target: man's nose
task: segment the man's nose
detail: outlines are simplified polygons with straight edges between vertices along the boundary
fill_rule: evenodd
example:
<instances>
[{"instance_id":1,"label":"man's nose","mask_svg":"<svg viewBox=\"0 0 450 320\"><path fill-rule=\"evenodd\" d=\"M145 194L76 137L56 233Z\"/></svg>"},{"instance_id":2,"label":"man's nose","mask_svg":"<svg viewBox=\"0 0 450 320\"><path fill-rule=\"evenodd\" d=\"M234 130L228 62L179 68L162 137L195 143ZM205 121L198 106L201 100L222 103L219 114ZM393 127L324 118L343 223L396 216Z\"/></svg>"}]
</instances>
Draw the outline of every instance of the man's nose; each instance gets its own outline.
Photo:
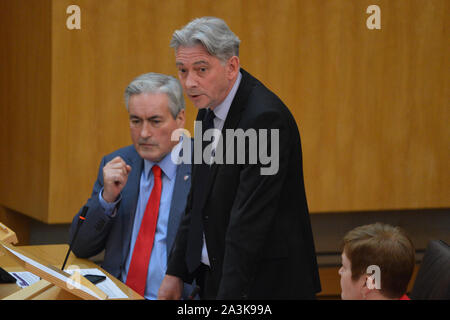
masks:
<instances>
[{"instance_id":1,"label":"man's nose","mask_svg":"<svg viewBox=\"0 0 450 320\"><path fill-rule=\"evenodd\" d=\"M189 72L186 77L186 81L185 82L186 88L194 88L198 86L198 83L197 78L194 73L190 72Z\"/></svg>"},{"instance_id":2,"label":"man's nose","mask_svg":"<svg viewBox=\"0 0 450 320\"><path fill-rule=\"evenodd\" d=\"M150 124L146 121L144 121L142 126L141 131L140 133L142 138L147 138L152 136L152 132Z\"/></svg>"}]
</instances>

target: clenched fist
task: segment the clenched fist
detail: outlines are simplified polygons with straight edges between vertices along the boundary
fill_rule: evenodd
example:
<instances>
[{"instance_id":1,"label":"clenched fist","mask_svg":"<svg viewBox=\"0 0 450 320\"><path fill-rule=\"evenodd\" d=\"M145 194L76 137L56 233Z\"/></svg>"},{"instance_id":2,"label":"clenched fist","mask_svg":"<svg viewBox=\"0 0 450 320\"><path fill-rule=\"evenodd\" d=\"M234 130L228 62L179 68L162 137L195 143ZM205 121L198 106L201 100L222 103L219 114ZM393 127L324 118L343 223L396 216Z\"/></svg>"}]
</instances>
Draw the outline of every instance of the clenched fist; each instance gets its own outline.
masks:
<instances>
[{"instance_id":1,"label":"clenched fist","mask_svg":"<svg viewBox=\"0 0 450 320\"><path fill-rule=\"evenodd\" d=\"M125 162L121 157L117 156L106 164L103 168L103 173L104 187L102 196L105 201L111 203L115 201L126 184L127 182L128 176L132 168L128 165Z\"/></svg>"}]
</instances>

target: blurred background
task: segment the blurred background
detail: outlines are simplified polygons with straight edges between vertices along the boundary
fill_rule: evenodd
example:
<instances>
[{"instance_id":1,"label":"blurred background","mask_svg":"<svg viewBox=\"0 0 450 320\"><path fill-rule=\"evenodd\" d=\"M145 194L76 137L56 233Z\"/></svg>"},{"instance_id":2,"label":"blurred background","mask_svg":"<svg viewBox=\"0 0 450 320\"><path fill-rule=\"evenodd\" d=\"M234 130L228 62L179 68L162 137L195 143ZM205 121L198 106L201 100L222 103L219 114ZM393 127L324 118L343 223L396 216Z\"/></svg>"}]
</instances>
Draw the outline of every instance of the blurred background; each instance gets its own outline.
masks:
<instances>
[{"instance_id":1,"label":"blurred background","mask_svg":"<svg viewBox=\"0 0 450 320\"><path fill-rule=\"evenodd\" d=\"M158 0L0 0L0 221L15 231L21 245L67 243L69 223L89 197L98 173L98 165L104 155L131 143L123 93L130 80L143 73L156 72L177 76L173 49L169 45L172 33L196 17L215 16L222 18L241 40L240 55L241 66L260 80L283 100L295 117L301 134L306 191L323 286L322 298L335 298L340 292L337 270L340 263L340 241L345 233L356 226L379 221L403 227L411 237L416 247L418 264L428 241L439 238L450 244L450 117L450 66L449 27L450 1L446 0L244 0ZM372 15L365 11L372 4L380 8L380 29L369 29L366 22ZM80 29L68 29L67 22L73 20L73 12L66 12L70 4L79 6ZM187 100L187 129L192 133L196 110Z\"/></svg>"}]
</instances>

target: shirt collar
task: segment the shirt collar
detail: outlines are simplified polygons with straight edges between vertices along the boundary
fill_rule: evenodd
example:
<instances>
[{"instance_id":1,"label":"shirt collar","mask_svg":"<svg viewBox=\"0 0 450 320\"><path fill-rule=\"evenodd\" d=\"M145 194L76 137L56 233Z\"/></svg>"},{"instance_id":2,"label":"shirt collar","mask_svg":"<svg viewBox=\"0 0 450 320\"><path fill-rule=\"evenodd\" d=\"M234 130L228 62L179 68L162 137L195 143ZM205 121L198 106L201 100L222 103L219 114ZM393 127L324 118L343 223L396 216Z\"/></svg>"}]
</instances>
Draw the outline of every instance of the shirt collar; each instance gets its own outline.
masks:
<instances>
[{"instance_id":1,"label":"shirt collar","mask_svg":"<svg viewBox=\"0 0 450 320\"><path fill-rule=\"evenodd\" d=\"M240 70L237 78L232 88L223 102L213 109L215 116L223 121L225 121L226 118L232 102L239 86L242 76Z\"/></svg>"},{"instance_id":2,"label":"shirt collar","mask_svg":"<svg viewBox=\"0 0 450 320\"><path fill-rule=\"evenodd\" d=\"M171 156L171 152L170 152L164 156L162 160L158 162L154 162L149 160L144 159L144 169L145 175L148 179L151 170L154 165L158 165L161 169L164 174L171 180L175 178L176 172L176 164L172 161ZM175 148L181 143L179 143L173 148Z\"/></svg>"}]
</instances>

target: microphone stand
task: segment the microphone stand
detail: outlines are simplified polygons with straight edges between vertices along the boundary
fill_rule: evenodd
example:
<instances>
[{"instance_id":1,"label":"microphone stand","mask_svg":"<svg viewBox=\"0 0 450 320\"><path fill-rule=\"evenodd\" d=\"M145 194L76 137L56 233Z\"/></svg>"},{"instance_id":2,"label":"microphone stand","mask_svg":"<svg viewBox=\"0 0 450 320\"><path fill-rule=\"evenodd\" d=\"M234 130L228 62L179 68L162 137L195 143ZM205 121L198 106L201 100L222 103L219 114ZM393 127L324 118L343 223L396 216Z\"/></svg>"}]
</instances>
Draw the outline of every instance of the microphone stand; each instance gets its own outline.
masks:
<instances>
[{"instance_id":1,"label":"microphone stand","mask_svg":"<svg viewBox=\"0 0 450 320\"><path fill-rule=\"evenodd\" d=\"M86 214L87 214L88 208L87 206L84 206L80 215L79 214L79 219L74 235L70 244L69 249L67 253L63 264L61 270L65 270L64 269L65 266L71 251L74 243L75 243L76 238L81 225L84 222Z\"/></svg>"}]
</instances>

